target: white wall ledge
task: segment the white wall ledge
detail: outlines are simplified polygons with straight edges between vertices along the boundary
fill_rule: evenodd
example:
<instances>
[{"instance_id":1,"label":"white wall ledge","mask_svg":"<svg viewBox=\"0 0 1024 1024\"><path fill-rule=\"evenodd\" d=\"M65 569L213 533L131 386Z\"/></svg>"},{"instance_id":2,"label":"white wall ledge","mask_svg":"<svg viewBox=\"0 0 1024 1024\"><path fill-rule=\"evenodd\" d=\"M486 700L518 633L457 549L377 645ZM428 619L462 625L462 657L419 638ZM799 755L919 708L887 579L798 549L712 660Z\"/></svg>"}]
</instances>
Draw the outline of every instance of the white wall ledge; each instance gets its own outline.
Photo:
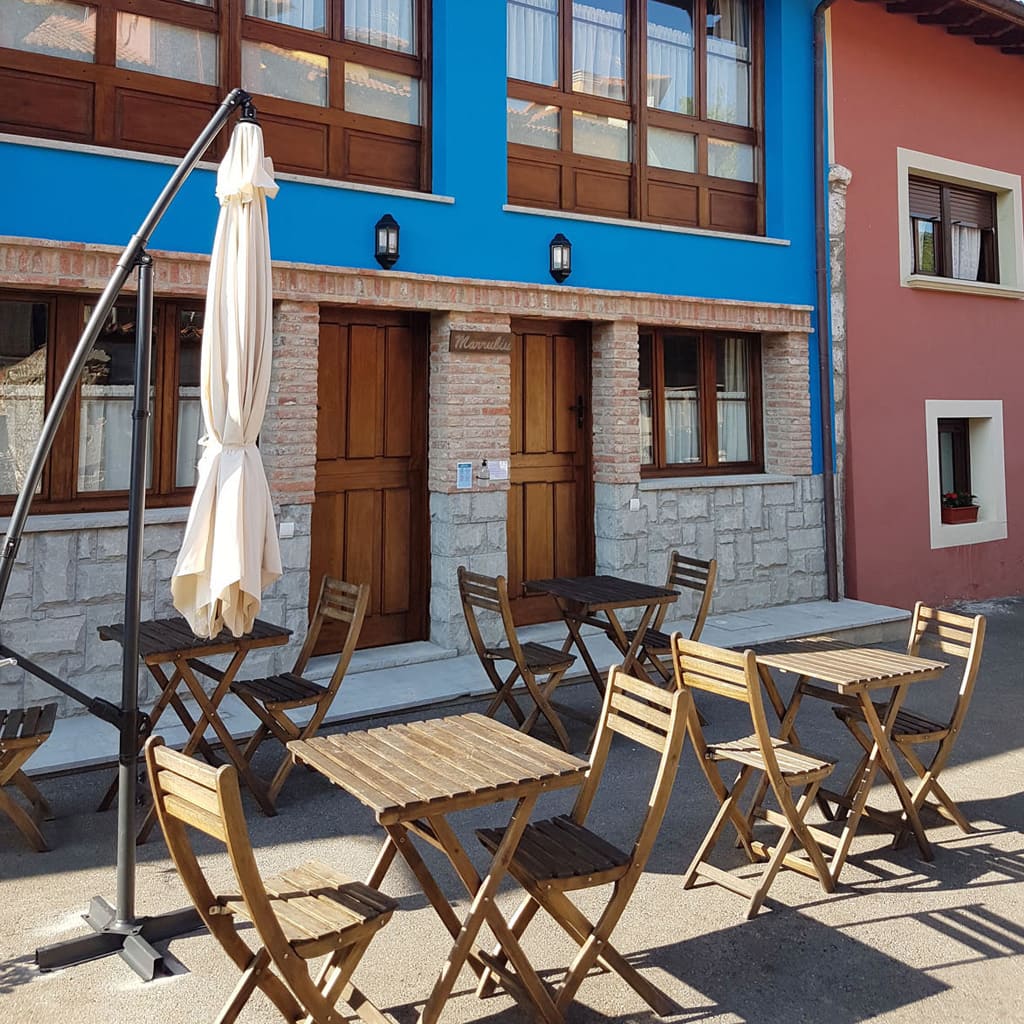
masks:
<instances>
[{"instance_id":1,"label":"white wall ledge","mask_svg":"<svg viewBox=\"0 0 1024 1024\"><path fill-rule=\"evenodd\" d=\"M680 490L685 489L702 489L722 487L765 486L794 483L800 478L796 476L773 474L736 474L734 475L714 475L656 478L642 480L639 486L640 491Z\"/></svg>"}]
</instances>

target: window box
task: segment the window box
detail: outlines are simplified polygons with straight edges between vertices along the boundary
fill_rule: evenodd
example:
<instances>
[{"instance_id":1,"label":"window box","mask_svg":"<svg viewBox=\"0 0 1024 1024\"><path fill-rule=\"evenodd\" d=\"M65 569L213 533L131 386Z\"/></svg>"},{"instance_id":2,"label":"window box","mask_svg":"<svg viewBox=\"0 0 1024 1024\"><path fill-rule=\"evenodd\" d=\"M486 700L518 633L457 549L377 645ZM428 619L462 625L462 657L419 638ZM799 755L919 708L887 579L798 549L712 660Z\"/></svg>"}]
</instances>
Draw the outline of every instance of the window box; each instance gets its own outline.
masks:
<instances>
[{"instance_id":1,"label":"window box","mask_svg":"<svg viewBox=\"0 0 1024 1024\"><path fill-rule=\"evenodd\" d=\"M980 506L972 505L973 506L955 507L941 506L941 523L953 525L967 523L973 523L977 521Z\"/></svg>"}]
</instances>

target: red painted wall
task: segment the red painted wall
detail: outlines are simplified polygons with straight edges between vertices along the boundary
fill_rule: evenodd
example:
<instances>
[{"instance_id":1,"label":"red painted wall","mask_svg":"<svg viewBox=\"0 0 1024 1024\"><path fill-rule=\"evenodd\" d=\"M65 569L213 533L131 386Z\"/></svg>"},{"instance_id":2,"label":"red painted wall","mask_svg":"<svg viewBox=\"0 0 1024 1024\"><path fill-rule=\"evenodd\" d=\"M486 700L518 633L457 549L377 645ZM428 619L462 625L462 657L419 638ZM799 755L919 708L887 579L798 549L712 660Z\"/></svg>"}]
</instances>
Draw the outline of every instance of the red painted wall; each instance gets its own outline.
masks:
<instances>
[{"instance_id":1,"label":"red painted wall","mask_svg":"<svg viewBox=\"0 0 1024 1024\"><path fill-rule=\"evenodd\" d=\"M900 147L1017 174L1024 170L1024 57L1006 55L907 16L888 14L883 4L841 0L831 9L835 160L852 171L847 213L848 434L845 566L848 597L909 608L916 599L934 602L1024 593L1024 364L1024 300L909 289L900 285L896 148ZM936 550L930 548L925 415L925 399L1003 400L1008 539Z\"/></svg>"}]
</instances>

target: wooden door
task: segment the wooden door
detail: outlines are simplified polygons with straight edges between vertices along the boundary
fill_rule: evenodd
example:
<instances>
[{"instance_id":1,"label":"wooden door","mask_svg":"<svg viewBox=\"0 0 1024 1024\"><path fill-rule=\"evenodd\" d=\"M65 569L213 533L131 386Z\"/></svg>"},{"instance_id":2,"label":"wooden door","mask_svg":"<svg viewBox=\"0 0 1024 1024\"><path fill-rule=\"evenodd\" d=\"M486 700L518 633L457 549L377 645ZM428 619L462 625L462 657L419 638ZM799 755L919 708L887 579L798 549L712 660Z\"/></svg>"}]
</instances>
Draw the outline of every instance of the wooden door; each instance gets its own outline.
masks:
<instances>
[{"instance_id":1,"label":"wooden door","mask_svg":"<svg viewBox=\"0 0 1024 1024\"><path fill-rule=\"evenodd\" d=\"M426 323L412 314L342 311L322 312L319 349L317 458L310 561L310 604L315 603L323 574L371 585L371 597L359 644L360 648L425 639L427 626L427 572L425 465L425 434L428 355ZM340 632L325 624L316 654L340 650Z\"/></svg>"},{"instance_id":2,"label":"wooden door","mask_svg":"<svg viewBox=\"0 0 1024 1024\"><path fill-rule=\"evenodd\" d=\"M594 557L592 477L590 460L589 367L589 340L586 326L535 321L514 322L511 376L511 455L508 518L508 581L518 624L556 619L559 613L551 597L523 597L521 585L524 579L592 574Z\"/></svg>"}]
</instances>

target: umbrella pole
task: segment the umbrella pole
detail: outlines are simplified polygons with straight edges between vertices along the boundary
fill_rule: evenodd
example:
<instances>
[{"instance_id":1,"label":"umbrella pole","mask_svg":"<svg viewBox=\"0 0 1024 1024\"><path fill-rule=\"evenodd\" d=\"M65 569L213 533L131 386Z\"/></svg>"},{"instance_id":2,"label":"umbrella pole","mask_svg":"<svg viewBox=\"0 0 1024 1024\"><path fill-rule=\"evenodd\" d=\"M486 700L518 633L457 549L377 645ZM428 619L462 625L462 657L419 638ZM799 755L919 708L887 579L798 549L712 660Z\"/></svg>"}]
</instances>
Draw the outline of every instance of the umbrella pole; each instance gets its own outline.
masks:
<instances>
[{"instance_id":1,"label":"umbrella pole","mask_svg":"<svg viewBox=\"0 0 1024 1024\"><path fill-rule=\"evenodd\" d=\"M176 170L137 233L126 248L80 340L47 417L22 490L19 494L0 556L0 609L4 600L30 505L55 435L101 327L131 271L139 268L136 327L135 399L133 412L122 672L122 704L118 710L105 701L97 711L96 701L1 644L0 652L119 728L118 812L116 904L113 908L102 896L94 897L84 918L93 933L36 949L36 965L42 970L53 970L118 953L144 981L166 972L166 957L153 944L202 927L198 913L192 908L141 918L135 916L136 826L135 813L138 778L138 753L141 729L148 728L148 718L138 711L138 660L145 497L148 459L148 430L153 308L153 261L143 248L179 189L236 107L243 106L243 118L254 116L249 95L237 88L226 98Z\"/></svg>"}]
</instances>

